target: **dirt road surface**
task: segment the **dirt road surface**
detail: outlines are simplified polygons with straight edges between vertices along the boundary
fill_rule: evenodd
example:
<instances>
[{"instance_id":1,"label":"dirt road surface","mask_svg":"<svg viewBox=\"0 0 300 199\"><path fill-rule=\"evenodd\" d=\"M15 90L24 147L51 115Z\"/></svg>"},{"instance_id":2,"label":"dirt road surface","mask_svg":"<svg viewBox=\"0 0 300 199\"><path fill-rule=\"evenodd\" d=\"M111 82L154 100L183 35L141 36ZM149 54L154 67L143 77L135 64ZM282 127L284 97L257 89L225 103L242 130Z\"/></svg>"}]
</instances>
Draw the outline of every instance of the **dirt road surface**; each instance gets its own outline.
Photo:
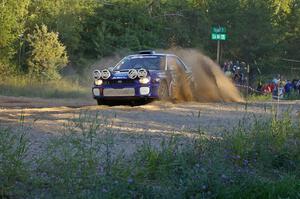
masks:
<instances>
[{"instance_id":1,"label":"dirt road surface","mask_svg":"<svg viewBox=\"0 0 300 199\"><path fill-rule=\"evenodd\" d=\"M276 101L270 102L251 103L247 105L238 103L195 103L191 102L187 103L173 104L169 102L155 102L148 104L134 107L128 106L96 106L95 101L91 99L71 100L43 99L15 97L2 97L0 99L0 125L16 128L21 125L20 119L26 128L34 151L41 149L48 140L52 137L61 135L66 132L67 127L75 118L84 117L94 118L94 115L100 115L99 123L105 123L114 133L114 138L120 149L129 152L134 151L135 145L146 138L154 142L159 142L162 138L177 134L189 137L201 132L210 136L216 136L221 133L225 133L237 125L239 121L243 120L249 123L255 118L259 119L272 116L272 111L278 107L281 113L288 110L291 115L295 118L300 118L300 101L280 102L278 105Z\"/></svg>"}]
</instances>

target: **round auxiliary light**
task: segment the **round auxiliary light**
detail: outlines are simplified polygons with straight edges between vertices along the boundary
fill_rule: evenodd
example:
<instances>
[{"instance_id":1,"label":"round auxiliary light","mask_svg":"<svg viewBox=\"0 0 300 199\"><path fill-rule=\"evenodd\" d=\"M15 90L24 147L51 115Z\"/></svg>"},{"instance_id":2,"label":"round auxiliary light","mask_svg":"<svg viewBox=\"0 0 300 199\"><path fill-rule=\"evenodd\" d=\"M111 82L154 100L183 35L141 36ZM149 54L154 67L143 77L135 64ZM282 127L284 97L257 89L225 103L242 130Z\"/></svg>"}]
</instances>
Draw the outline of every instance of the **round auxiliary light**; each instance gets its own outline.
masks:
<instances>
[{"instance_id":1,"label":"round auxiliary light","mask_svg":"<svg viewBox=\"0 0 300 199\"><path fill-rule=\"evenodd\" d=\"M130 69L128 72L128 76L130 79L134 79L138 77L138 73L136 69Z\"/></svg>"},{"instance_id":2,"label":"round auxiliary light","mask_svg":"<svg viewBox=\"0 0 300 199\"><path fill-rule=\"evenodd\" d=\"M111 75L110 71L106 69L105 69L101 71L102 75L101 74L102 79L108 79Z\"/></svg>"},{"instance_id":3,"label":"round auxiliary light","mask_svg":"<svg viewBox=\"0 0 300 199\"><path fill-rule=\"evenodd\" d=\"M139 69L138 72L138 77L141 78L146 78L148 74L147 70L142 68L143 69Z\"/></svg>"},{"instance_id":4,"label":"round auxiliary light","mask_svg":"<svg viewBox=\"0 0 300 199\"><path fill-rule=\"evenodd\" d=\"M95 70L94 69L93 74L94 79L99 80L100 79L102 75L100 70Z\"/></svg>"}]
</instances>

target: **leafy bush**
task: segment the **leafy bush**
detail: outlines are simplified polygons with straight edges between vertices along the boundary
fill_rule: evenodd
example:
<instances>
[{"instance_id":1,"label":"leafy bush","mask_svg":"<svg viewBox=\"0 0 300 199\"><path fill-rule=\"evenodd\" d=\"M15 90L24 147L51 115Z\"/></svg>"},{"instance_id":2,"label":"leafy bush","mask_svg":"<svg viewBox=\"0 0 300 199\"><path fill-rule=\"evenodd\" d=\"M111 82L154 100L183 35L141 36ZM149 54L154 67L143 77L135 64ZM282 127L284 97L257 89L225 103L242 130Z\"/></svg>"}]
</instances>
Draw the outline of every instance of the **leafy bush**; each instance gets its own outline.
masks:
<instances>
[{"instance_id":1,"label":"leafy bush","mask_svg":"<svg viewBox=\"0 0 300 199\"><path fill-rule=\"evenodd\" d=\"M31 49L30 56L27 61L28 61L28 68L29 72L33 77L43 79L60 79L59 70L64 67L65 67L68 62L68 59L65 47L58 39L58 33L48 32L47 26L43 25L41 27L37 26L36 27L32 34L28 34L28 39L29 45Z\"/></svg>"}]
</instances>

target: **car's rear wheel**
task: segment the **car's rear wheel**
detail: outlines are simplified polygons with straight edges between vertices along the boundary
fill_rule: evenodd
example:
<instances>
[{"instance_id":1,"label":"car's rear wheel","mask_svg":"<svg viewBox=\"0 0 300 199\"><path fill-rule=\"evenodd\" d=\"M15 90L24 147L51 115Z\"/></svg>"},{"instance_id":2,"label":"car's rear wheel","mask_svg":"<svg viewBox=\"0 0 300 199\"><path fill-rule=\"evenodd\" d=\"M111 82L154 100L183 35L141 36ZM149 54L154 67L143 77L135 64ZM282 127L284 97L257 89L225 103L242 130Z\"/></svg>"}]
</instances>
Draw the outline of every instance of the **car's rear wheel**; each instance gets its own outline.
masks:
<instances>
[{"instance_id":1,"label":"car's rear wheel","mask_svg":"<svg viewBox=\"0 0 300 199\"><path fill-rule=\"evenodd\" d=\"M162 83L161 81L158 91L159 99L162 100L168 100L169 98L169 91L167 83L164 81Z\"/></svg>"}]
</instances>

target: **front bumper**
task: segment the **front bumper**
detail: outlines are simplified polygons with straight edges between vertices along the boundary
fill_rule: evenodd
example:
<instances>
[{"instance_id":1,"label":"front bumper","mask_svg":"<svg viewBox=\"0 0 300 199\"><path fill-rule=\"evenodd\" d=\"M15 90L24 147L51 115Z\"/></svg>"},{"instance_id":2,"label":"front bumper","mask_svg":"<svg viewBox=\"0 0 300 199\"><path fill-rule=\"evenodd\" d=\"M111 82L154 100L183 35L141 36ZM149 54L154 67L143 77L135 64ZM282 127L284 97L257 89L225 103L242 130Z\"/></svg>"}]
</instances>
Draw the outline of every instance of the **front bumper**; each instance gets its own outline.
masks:
<instances>
[{"instance_id":1,"label":"front bumper","mask_svg":"<svg viewBox=\"0 0 300 199\"><path fill-rule=\"evenodd\" d=\"M94 99L98 99L121 100L126 100L131 99L129 100L140 99L157 99L158 97L158 91L159 83L152 83L152 82L148 84L125 84L119 85L117 84L113 85L109 85L93 86L92 91ZM129 94L125 94L127 93L122 91L130 91ZM106 91L110 91L111 92L106 92ZM113 93L115 94L110 94Z\"/></svg>"}]
</instances>

